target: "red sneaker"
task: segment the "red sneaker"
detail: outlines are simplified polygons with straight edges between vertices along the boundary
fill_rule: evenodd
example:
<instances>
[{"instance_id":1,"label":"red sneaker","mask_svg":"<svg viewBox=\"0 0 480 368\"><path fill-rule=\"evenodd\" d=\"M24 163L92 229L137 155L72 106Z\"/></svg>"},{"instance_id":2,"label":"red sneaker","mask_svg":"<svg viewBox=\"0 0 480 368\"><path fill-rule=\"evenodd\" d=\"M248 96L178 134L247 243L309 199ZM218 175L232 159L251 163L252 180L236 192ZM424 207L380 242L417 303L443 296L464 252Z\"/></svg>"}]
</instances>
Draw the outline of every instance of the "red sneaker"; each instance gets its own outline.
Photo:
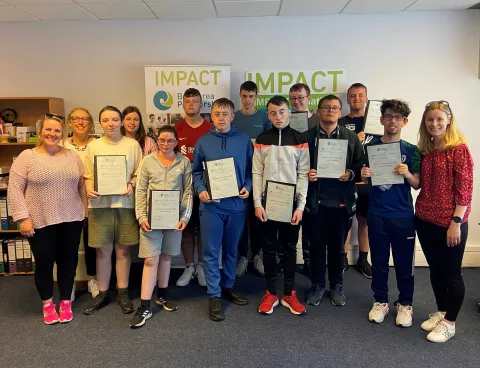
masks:
<instances>
[{"instance_id":1,"label":"red sneaker","mask_svg":"<svg viewBox=\"0 0 480 368\"><path fill-rule=\"evenodd\" d=\"M301 304L297 298L296 293L295 291L292 291L291 296L289 296L283 295L281 299L281 304L289 309L293 314L297 315L301 315L305 313L306 313L306 308Z\"/></svg>"},{"instance_id":2,"label":"red sneaker","mask_svg":"<svg viewBox=\"0 0 480 368\"><path fill-rule=\"evenodd\" d=\"M43 310L44 322L48 325L54 324L58 322L59 321L59 317L57 312L56 311L56 305L52 303L48 303L43 305Z\"/></svg>"},{"instance_id":3,"label":"red sneaker","mask_svg":"<svg viewBox=\"0 0 480 368\"><path fill-rule=\"evenodd\" d=\"M73 318L72 308L71 310L72 301L70 300L62 300L60 306L59 310L60 314L59 321L61 323L66 323L70 322Z\"/></svg>"},{"instance_id":4,"label":"red sneaker","mask_svg":"<svg viewBox=\"0 0 480 368\"><path fill-rule=\"evenodd\" d=\"M277 296L272 294L268 291L267 290L263 297L260 305L258 311L262 314L272 314L273 310L274 307L278 305L279 301Z\"/></svg>"}]
</instances>

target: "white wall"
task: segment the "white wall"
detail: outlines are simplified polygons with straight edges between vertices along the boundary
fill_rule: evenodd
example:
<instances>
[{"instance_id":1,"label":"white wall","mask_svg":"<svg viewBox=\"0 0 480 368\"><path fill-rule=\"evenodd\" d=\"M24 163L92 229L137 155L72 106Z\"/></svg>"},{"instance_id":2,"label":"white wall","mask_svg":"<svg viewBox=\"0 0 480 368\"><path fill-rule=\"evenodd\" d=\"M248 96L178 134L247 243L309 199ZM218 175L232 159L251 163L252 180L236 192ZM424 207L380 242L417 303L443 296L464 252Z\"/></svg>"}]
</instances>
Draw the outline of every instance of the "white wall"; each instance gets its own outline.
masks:
<instances>
[{"instance_id":1,"label":"white wall","mask_svg":"<svg viewBox=\"0 0 480 368\"><path fill-rule=\"evenodd\" d=\"M66 110L78 105L88 107L95 115L107 103L122 108L131 103L144 109L144 65L159 64L230 64L232 68L232 97L238 104L237 91L246 71L254 69L288 69L345 68L348 83L360 81L368 86L370 99L401 98L409 102L413 111L408 125L404 131L404 138L415 143L419 122L425 103L437 99L449 100L461 128L466 135L476 163L476 173L480 168L480 140L477 136L477 108L480 103L479 56L480 12L474 11L456 12L427 12L367 15L342 15L295 18L243 18L194 21L157 21L49 22L0 23L0 43L2 50L0 61L0 96L25 96L46 95L65 98ZM469 252L479 251L474 258L467 258L465 264L475 263L480 266L480 208L477 189L474 196L474 207L470 217ZM479 176L476 174L475 187L479 186Z\"/></svg>"}]
</instances>

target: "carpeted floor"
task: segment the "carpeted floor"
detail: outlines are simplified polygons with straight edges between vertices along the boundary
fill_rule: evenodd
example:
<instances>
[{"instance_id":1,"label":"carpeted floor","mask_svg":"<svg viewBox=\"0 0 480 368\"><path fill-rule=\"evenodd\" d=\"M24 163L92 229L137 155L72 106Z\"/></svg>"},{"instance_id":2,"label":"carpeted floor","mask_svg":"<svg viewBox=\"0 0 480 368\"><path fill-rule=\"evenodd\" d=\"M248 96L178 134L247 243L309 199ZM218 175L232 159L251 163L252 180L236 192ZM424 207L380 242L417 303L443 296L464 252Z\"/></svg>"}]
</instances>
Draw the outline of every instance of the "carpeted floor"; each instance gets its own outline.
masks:
<instances>
[{"instance_id":1,"label":"carpeted floor","mask_svg":"<svg viewBox=\"0 0 480 368\"><path fill-rule=\"evenodd\" d=\"M391 313L381 326L368 322L367 316L372 304L370 282L351 268L345 274L345 291L348 304L344 307L335 307L325 298L318 307L309 307L306 316L294 316L284 307L278 306L270 317L261 315L256 310L264 289L264 280L252 274L248 274L238 280L236 289L249 297L252 303L244 308L227 304L226 321L218 323L208 320L205 290L195 282L185 288L172 287L173 296L179 301L179 310L172 313L158 310L142 329L132 330L127 326L132 315L123 315L115 302L90 317L80 314L90 296L85 292L79 291L74 305L74 319L70 324L48 326L43 323L40 301L31 276L0 277L1 368L32 367L90 367L94 368L127 367L380 367L480 367L480 315L477 311L477 301L480 297L480 269L464 269L464 275L467 292L463 307L457 322L457 335L445 344L434 344L427 341L419 325L435 308L433 296L429 282L428 269L420 268L415 270L416 284L414 308L414 325L407 329L396 327L394 321L396 310L391 306ZM302 299L309 284L305 276L297 274L297 292ZM132 295L137 306L139 295L138 270L133 272ZM391 302L396 301L395 272L391 269L390 292ZM172 285L179 275L179 270L172 270Z\"/></svg>"}]
</instances>

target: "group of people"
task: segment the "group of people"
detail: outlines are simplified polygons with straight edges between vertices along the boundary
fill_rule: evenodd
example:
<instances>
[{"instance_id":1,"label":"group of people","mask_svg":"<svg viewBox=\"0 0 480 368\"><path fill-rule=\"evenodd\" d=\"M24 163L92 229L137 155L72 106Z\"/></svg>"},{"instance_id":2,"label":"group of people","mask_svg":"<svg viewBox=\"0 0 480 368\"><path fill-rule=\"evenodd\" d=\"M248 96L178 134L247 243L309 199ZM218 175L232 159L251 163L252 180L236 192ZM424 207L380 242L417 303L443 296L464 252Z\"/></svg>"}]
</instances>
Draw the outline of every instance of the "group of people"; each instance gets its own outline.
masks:
<instances>
[{"instance_id":1,"label":"group of people","mask_svg":"<svg viewBox=\"0 0 480 368\"><path fill-rule=\"evenodd\" d=\"M306 84L292 85L289 97L275 96L267 102L267 112L256 110L257 87L249 80L240 86L241 109L236 112L230 99L220 97L212 104L210 123L201 117L201 93L192 87L182 95L186 118L173 126L161 126L156 142L146 135L140 111L131 105L122 111L108 105L99 112L99 120L105 134L99 139L88 138L94 126L91 114L84 108L74 108L66 118L48 113L42 119L36 148L23 151L11 166L8 193L14 220L19 221L21 234L29 239L36 262L35 282L43 304L44 321L48 324L70 322L73 317L71 305L80 238L83 231L89 290L93 297L83 313L92 314L108 304L113 250L116 258L117 301L123 313L135 313L128 291L131 246L139 244L139 257L144 259L140 304L129 324L133 329L143 326L152 315L152 296L157 285L155 304L168 311L177 309L168 292L171 257L183 253L186 267L176 285L186 286L195 278L207 289L209 318L217 322L226 318L222 298L238 305L247 305L249 300L235 291L235 279L247 270L250 252L254 270L266 279L266 291L257 308L260 313L270 315L279 302L297 316L307 312L295 291L296 249L301 225L304 270L312 282L304 301L311 306L318 306L325 294L327 269L331 303L339 307L346 304L343 288L343 271L348 263L346 253L353 215L358 215L360 252L356 267L365 276L371 278L374 303L368 315L370 321L381 324L389 312L388 295L389 256L391 248L396 273L398 290L396 325L411 327L413 314L415 237L417 233L428 263L438 309L420 326L428 332L427 340L443 343L455 335L455 322L465 295L461 266L467 238L473 186L473 162L464 138L458 130L451 107L447 101L434 101L426 104L420 125L418 147L401 139L401 130L408 123L409 105L401 100L382 100L380 123L384 128L384 136L364 136L363 127L367 89L362 83L353 84L346 94L351 113L342 118L342 101L333 94L320 99L316 113L309 111L310 90ZM121 195L102 195L95 190L95 157L100 155L124 155L126 159L126 191ZM179 219L176 229L162 230L152 229L149 222L149 200L153 190L174 190L180 192ZM375 171L369 167L368 150L392 143L400 143L401 160L392 172L404 178L402 184L371 186ZM233 157L238 195L218 200L212 198L205 172L205 163ZM347 140L346 170L337 178L320 178L317 174L318 145L321 139ZM265 207L265 187L272 181L296 186L291 222L272 221ZM308 112L308 131L299 132L289 126L291 110ZM53 301L53 266L56 262L60 301L58 312ZM276 280L283 273L283 295L277 293ZM411 189L420 190L414 209ZM366 260L370 247L372 267ZM73 131L67 139L67 123Z\"/></svg>"}]
</instances>

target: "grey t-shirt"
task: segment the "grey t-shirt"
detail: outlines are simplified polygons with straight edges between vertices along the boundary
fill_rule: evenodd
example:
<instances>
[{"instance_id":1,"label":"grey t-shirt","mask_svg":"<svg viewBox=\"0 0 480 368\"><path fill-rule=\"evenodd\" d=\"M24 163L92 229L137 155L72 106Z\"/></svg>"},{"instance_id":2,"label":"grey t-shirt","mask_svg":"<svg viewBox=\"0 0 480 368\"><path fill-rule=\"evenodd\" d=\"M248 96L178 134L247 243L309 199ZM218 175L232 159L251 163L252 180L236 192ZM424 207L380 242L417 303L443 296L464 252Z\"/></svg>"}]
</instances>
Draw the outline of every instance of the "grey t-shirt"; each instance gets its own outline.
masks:
<instances>
[{"instance_id":1,"label":"grey t-shirt","mask_svg":"<svg viewBox=\"0 0 480 368\"><path fill-rule=\"evenodd\" d=\"M261 133L268 129L272 128L272 123L268 120L268 116L266 112L258 110L252 115L245 115L240 110L235 112L235 116L231 124L236 127L238 131L248 135L251 139L255 139Z\"/></svg>"},{"instance_id":2,"label":"grey t-shirt","mask_svg":"<svg viewBox=\"0 0 480 368\"><path fill-rule=\"evenodd\" d=\"M319 121L319 117L315 111L310 118L308 120L308 129L310 129L319 125L320 119Z\"/></svg>"}]
</instances>

